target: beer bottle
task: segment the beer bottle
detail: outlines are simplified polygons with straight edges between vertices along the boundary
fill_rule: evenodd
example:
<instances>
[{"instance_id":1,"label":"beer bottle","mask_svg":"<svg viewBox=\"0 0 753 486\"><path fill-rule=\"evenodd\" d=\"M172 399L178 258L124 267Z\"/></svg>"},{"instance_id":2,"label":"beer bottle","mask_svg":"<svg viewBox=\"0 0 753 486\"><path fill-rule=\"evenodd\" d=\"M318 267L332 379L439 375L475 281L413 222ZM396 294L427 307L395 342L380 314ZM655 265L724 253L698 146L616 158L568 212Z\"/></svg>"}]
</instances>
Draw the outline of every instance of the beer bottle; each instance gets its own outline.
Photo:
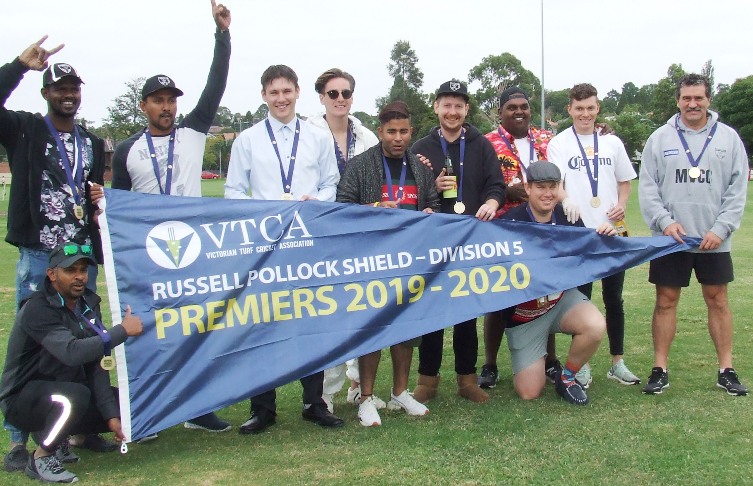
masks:
<instances>
[{"instance_id":1,"label":"beer bottle","mask_svg":"<svg viewBox=\"0 0 753 486\"><path fill-rule=\"evenodd\" d=\"M445 160L445 164L446 176L451 176L457 179L454 175L454 171L453 169L452 162L449 156L446 156ZM457 182L455 181L453 189L444 190L442 194L443 198L457 198Z\"/></svg>"}]
</instances>

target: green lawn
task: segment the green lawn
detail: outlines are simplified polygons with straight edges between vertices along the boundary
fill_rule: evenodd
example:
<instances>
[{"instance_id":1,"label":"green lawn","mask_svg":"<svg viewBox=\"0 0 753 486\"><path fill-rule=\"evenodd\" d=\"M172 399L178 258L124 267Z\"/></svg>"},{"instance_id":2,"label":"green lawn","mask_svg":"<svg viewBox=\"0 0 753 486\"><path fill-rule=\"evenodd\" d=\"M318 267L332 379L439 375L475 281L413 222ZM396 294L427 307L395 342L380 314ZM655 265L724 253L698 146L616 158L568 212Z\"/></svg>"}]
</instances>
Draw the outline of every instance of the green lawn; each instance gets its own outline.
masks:
<instances>
[{"instance_id":1,"label":"green lawn","mask_svg":"<svg viewBox=\"0 0 753 486\"><path fill-rule=\"evenodd\" d=\"M500 355L501 381L487 404L475 405L456 396L451 333L447 333L440 396L429 403L431 414L419 420L384 410L380 429L360 427L355 408L345 404L344 392L335 397L336 412L347 421L341 430L323 430L300 419L300 384L294 383L278 390L278 424L259 436L239 436L237 426L248 418L248 401L218 411L237 428L220 436L174 427L161 433L158 440L145 445L131 444L128 455L80 453L83 461L70 467L85 484L117 485L158 484L396 484L590 484L630 485L643 484L728 484L752 482L753 397L731 398L715 386L717 367L715 353L706 328L705 310L697 283L684 292L670 367L671 386L662 396L643 396L637 387L626 387L605 378L610 363L606 337L593 361L594 383L590 390L591 405L580 408L562 402L548 384L542 399L526 403L514 397L506 343ZM748 354L753 348L749 286L753 283L753 232L749 219L735 237L733 253L738 279L730 286L730 299L736 322L735 343L737 368L745 383L753 386L753 367ZM646 281L648 264L628 271L624 294L626 302L626 362L644 381L652 365L650 318L654 301L653 288ZM2 243L0 295L0 355L4 356L8 331L13 321L15 247ZM635 187L626 220L633 235L649 235L637 207L637 191ZM375 393L388 399L390 384L389 353L385 352ZM0 484L33 484L24 475L0 473ZM205 195L222 196L222 180L202 182ZM0 204L0 232L5 235L6 201ZM565 355L568 339L558 338L559 355ZM411 383L415 383L415 361Z\"/></svg>"}]
</instances>

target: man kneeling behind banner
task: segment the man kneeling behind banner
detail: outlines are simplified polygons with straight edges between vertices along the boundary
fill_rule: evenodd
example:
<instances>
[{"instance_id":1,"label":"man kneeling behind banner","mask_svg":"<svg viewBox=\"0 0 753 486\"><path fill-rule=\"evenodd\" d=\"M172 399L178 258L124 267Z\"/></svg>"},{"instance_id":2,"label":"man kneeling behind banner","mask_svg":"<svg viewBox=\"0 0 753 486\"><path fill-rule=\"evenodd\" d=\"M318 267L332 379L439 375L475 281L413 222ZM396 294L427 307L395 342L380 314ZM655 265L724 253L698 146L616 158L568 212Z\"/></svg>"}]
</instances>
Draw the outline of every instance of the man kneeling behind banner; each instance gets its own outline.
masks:
<instances>
[{"instance_id":1,"label":"man kneeling behind banner","mask_svg":"<svg viewBox=\"0 0 753 486\"><path fill-rule=\"evenodd\" d=\"M105 211L100 221L105 247L110 304L116 325L126 301L144 323L144 335L116 351L123 431L132 440L239 401L260 392L345 361L476 316L580 285L666 254L690 248L667 237L639 238L611 238L587 229L502 221L480 224L472 218L407 211L381 211L373 208L312 201L294 203L196 198L167 198L107 189Z\"/></svg>"}]
</instances>

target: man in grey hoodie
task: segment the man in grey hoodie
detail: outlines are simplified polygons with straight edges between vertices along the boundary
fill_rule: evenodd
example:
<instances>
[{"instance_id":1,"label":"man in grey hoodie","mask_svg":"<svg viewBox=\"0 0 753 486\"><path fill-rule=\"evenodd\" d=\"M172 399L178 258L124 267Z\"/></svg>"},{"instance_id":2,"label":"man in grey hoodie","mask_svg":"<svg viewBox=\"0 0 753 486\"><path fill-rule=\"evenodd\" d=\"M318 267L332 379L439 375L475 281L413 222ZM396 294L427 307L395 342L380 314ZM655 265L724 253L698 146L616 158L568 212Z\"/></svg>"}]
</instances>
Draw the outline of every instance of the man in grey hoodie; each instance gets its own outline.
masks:
<instances>
[{"instance_id":1,"label":"man in grey hoodie","mask_svg":"<svg viewBox=\"0 0 753 486\"><path fill-rule=\"evenodd\" d=\"M676 331L677 308L682 288L689 285L691 271L695 270L708 311L708 328L718 356L719 368L717 385L731 395L740 396L747 394L747 388L741 384L732 365L732 346L733 330L732 317L727 298L727 284L733 280L733 269L731 257L731 235L740 225L746 202L748 159L741 139L733 129L718 121L718 114L708 110L710 103L710 86L707 79L696 74L687 74L679 80L675 93L679 112L649 137L643 151L639 185L639 198L642 214L653 234L671 236L681 243L686 236L702 239L700 246L694 250L675 253L651 261L648 280L656 285L656 301L652 322L655 364L643 393L658 394L669 386L667 364L670 347Z\"/></svg>"}]
</instances>

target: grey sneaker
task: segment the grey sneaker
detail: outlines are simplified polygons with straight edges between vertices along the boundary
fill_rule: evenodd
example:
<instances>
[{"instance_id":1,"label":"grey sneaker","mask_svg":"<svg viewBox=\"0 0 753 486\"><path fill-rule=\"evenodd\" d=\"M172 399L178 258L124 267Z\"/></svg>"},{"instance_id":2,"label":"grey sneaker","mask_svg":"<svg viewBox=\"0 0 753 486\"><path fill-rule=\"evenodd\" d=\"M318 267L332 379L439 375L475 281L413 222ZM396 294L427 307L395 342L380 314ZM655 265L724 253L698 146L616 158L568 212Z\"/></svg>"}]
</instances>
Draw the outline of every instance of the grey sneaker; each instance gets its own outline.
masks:
<instances>
[{"instance_id":1,"label":"grey sneaker","mask_svg":"<svg viewBox=\"0 0 753 486\"><path fill-rule=\"evenodd\" d=\"M624 360L620 359L616 364L612 365L607 375L607 378L615 380L625 385L630 385L639 384L641 380L630 371L625 364Z\"/></svg>"},{"instance_id":2,"label":"grey sneaker","mask_svg":"<svg viewBox=\"0 0 753 486\"><path fill-rule=\"evenodd\" d=\"M55 455L61 463L75 463L79 461L80 457L71 450L69 440L66 438L60 445L56 451L55 450Z\"/></svg>"},{"instance_id":3,"label":"grey sneaker","mask_svg":"<svg viewBox=\"0 0 753 486\"><path fill-rule=\"evenodd\" d=\"M580 370L576 373L575 378L583 389L588 389L593 382L591 370L589 363L585 363Z\"/></svg>"},{"instance_id":4,"label":"grey sneaker","mask_svg":"<svg viewBox=\"0 0 753 486\"><path fill-rule=\"evenodd\" d=\"M10 472L21 471L25 469L29 461L29 453L27 450L25 445L19 444L12 448L4 457L4 468L6 472Z\"/></svg>"},{"instance_id":5,"label":"grey sneaker","mask_svg":"<svg viewBox=\"0 0 753 486\"><path fill-rule=\"evenodd\" d=\"M70 483L77 482L78 479L76 475L66 470L60 463L55 454L35 459L31 454L25 470L26 475L31 478L40 480L44 482L61 483Z\"/></svg>"}]
</instances>

